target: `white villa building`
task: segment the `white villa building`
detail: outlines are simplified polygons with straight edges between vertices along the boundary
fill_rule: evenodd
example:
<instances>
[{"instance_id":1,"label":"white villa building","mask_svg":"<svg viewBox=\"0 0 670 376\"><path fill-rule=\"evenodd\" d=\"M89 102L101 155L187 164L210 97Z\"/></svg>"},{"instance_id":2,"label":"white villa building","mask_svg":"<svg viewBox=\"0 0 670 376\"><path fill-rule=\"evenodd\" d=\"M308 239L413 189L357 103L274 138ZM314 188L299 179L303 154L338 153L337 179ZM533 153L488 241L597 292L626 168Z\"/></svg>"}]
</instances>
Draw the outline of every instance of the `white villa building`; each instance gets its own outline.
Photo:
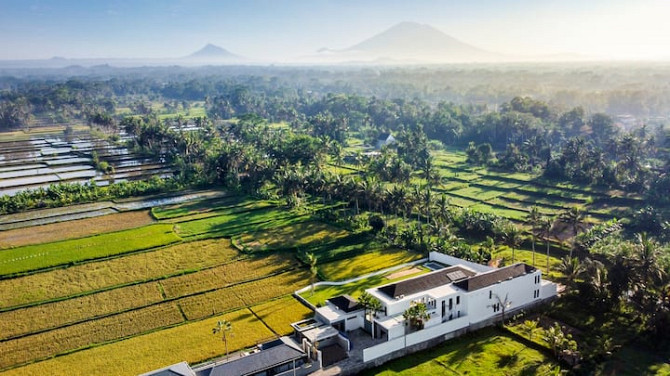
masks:
<instances>
[{"instance_id":1,"label":"white villa building","mask_svg":"<svg viewBox=\"0 0 670 376\"><path fill-rule=\"evenodd\" d=\"M473 263L432 251L429 260L448 266L416 277L365 290L381 302L382 310L374 315L371 322L365 318L365 311L348 297L338 297L327 302L325 306L316 309L315 319L344 332L366 327L381 342L363 350L363 361L368 362L397 351L432 340L452 338L469 330L489 325L499 320L502 314L506 314L530 307L557 295L557 285L542 279L541 271L528 265L520 263L497 269ZM415 303L424 303L428 309L430 318L424 322L423 329L415 330L410 328L403 316L404 312Z\"/></svg>"},{"instance_id":2,"label":"white villa building","mask_svg":"<svg viewBox=\"0 0 670 376\"><path fill-rule=\"evenodd\" d=\"M382 309L374 314L367 313L356 300L346 295L328 299L324 306L316 308L314 318L291 324L295 334L266 343L229 361L218 361L191 367L184 362L150 372L145 376L305 376L333 365L343 374L354 374L364 369L436 344L443 341L499 321L502 316L538 304L557 295L557 285L543 279L540 271L528 265L520 263L497 269L473 263L433 251L425 265L437 270L401 281L367 289L368 293L380 301ZM411 328L403 316L406 310L416 303L425 303L429 316L421 329Z\"/></svg>"}]
</instances>

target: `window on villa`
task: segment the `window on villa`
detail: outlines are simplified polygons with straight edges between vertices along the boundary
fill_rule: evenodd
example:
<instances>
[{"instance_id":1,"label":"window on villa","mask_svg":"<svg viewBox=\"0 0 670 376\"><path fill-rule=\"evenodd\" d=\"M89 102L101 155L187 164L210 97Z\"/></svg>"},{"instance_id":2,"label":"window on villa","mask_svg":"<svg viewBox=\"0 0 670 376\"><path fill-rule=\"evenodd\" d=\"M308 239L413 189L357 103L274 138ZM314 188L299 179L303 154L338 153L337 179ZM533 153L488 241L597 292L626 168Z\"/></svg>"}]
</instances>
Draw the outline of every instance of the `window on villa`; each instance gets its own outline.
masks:
<instances>
[{"instance_id":1,"label":"window on villa","mask_svg":"<svg viewBox=\"0 0 670 376\"><path fill-rule=\"evenodd\" d=\"M490 289L489 294L489 299L492 299L492 292Z\"/></svg>"},{"instance_id":2,"label":"window on villa","mask_svg":"<svg viewBox=\"0 0 670 376\"><path fill-rule=\"evenodd\" d=\"M459 305L460 303L460 296L457 296L456 299L456 304Z\"/></svg>"},{"instance_id":3,"label":"window on villa","mask_svg":"<svg viewBox=\"0 0 670 376\"><path fill-rule=\"evenodd\" d=\"M449 309L450 311L453 307L453 300L451 297L449 300Z\"/></svg>"}]
</instances>

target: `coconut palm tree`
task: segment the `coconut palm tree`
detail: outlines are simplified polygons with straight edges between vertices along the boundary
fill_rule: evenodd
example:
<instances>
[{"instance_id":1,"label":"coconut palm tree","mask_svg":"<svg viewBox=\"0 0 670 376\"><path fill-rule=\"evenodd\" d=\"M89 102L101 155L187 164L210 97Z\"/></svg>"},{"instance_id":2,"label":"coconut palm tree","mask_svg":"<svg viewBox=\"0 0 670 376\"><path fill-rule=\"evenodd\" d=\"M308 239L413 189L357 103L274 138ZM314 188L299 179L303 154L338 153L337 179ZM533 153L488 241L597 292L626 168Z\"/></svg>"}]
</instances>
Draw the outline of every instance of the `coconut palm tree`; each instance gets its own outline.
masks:
<instances>
[{"instance_id":1,"label":"coconut palm tree","mask_svg":"<svg viewBox=\"0 0 670 376\"><path fill-rule=\"evenodd\" d=\"M542 217L537 206L533 206L526 217L526 223L531 226L532 244L532 265L535 266L535 252L536 236L536 232L540 223Z\"/></svg>"},{"instance_id":2,"label":"coconut palm tree","mask_svg":"<svg viewBox=\"0 0 670 376\"><path fill-rule=\"evenodd\" d=\"M525 320L520 327L521 331L528 337L531 342L534 334L534 333L538 327L539 320Z\"/></svg>"},{"instance_id":3,"label":"coconut palm tree","mask_svg":"<svg viewBox=\"0 0 670 376\"><path fill-rule=\"evenodd\" d=\"M492 295L494 296L496 300L496 304L499 308L501 311L501 324L505 325L504 324L505 320L505 315L507 308L511 307L512 303L510 299L509 298L509 294L505 294L504 298L501 297L497 294Z\"/></svg>"},{"instance_id":4,"label":"coconut palm tree","mask_svg":"<svg viewBox=\"0 0 670 376\"><path fill-rule=\"evenodd\" d=\"M228 332L232 330L232 325L230 321L224 320L219 320L216 325L212 330L213 334L217 334L220 333L222 337L222 340L224 343L226 355L226 361L228 358L227 335L227 331Z\"/></svg>"},{"instance_id":5,"label":"coconut palm tree","mask_svg":"<svg viewBox=\"0 0 670 376\"><path fill-rule=\"evenodd\" d=\"M562 261L560 267L561 272L565 278L566 282L566 286L572 289L576 286L576 281L579 276L583 273L584 269L584 265L577 258L573 258L565 257Z\"/></svg>"},{"instance_id":6,"label":"coconut palm tree","mask_svg":"<svg viewBox=\"0 0 670 376\"><path fill-rule=\"evenodd\" d=\"M648 237L646 233L636 234L636 241L635 252L632 257L632 271L634 276L634 280L637 280L637 289L643 290L649 289L661 281L665 273L659 262L660 252L659 245Z\"/></svg>"},{"instance_id":7,"label":"coconut palm tree","mask_svg":"<svg viewBox=\"0 0 670 376\"><path fill-rule=\"evenodd\" d=\"M512 249L512 263L516 262L515 261L515 249L520 245L522 241L520 229L515 225L511 224L505 228L505 231L503 236L503 240L505 244Z\"/></svg>"},{"instance_id":8,"label":"coconut palm tree","mask_svg":"<svg viewBox=\"0 0 670 376\"><path fill-rule=\"evenodd\" d=\"M317 265L318 259L312 252L304 254L310 268L310 275L311 295L315 294L314 293L314 285L317 279L318 273L318 269Z\"/></svg>"},{"instance_id":9,"label":"coconut palm tree","mask_svg":"<svg viewBox=\"0 0 670 376\"><path fill-rule=\"evenodd\" d=\"M376 298L367 292L362 292L358 299L359 304L364 308L365 312L365 318L370 321L371 325L372 338L376 337L375 336L375 332L374 321L373 317L375 314L383 309L382 303Z\"/></svg>"},{"instance_id":10,"label":"coconut palm tree","mask_svg":"<svg viewBox=\"0 0 670 376\"><path fill-rule=\"evenodd\" d=\"M550 244L549 239L551 234L551 230L553 226L553 220L547 217L542 217L538 225L538 229L541 235L544 239L546 246L546 263L547 274L551 273L550 272L550 254L549 256L550 248Z\"/></svg>"},{"instance_id":11,"label":"coconut palm tree","mask_svg":"<svg viewBox=\"0 0 670 376\"><path fill-rule=\"evenodd\" d=\"M585 218L585 212L580 208L575 206L563 212L559 216L559 220L562 222L567 224L573 233L572 244L569 253L569 258L572 258L577 236L579 231L584 229L584 225L583 222Z\"/></svg>"},{"instance_id":12,"label":"coconut palm tree","mask_svg":"<svg viewBox=\"0 0 670 376\"><path fill-rule=\"evenodd\" d=\"M425 303L414 303L403 313L403 317L406 321L406 324L416 329L422 329L425 322L430 319L430 315L428 311Z\"/></svg>"}]
</instances>

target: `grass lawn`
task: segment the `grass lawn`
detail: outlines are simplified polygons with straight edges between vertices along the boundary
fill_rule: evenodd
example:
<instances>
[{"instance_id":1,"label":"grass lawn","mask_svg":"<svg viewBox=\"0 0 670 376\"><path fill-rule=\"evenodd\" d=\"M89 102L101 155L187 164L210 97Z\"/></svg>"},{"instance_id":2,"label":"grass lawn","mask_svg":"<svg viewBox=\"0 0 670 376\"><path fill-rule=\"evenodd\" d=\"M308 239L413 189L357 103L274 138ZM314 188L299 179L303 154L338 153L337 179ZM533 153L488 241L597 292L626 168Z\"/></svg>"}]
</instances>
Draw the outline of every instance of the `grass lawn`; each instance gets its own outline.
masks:
<instances>
[{"instance_id":1,"label":"grass lawn","mask_svg":"<svg viewBox=\"0 0 670 376\"><path fill-rule=\"evenodd\" d=\"M172 230L172 225L159 224L140 228L78 239L14 248L0 252L0 275L6 275L45 268L74 262L98 258L139 250L148 249L177 242L182 240Z\"/></svg>"},{"instance_id":2,"label":"grass lawn","mask_svg":"<svg viewBox=\"0 0 670 376\"><path fill-rule=\"evenodd\" d=\"M147 211L135 211L77 220L48 224L40 226L28 227L4 231L0 233L0 247L16 247L84 237L98 234L106 232L112 232L145 226L151 224L153 220Z\"/></svg>"},{"instance_id":3,"label":"grass lawn","mask_svg":"<svg viewBox=\"0 0 670 376\"><path fill-rule=\"evenodd\" d=\"M536 244L535 267L541 270L545 278L547 278L546 264L547 260L546 253L546 248L544 245ZM560 259L552 255L552 250L550 250L550 255L549 259L551 271L547 279L554 280L560 279L562 275L559 271L559 267L561 263ZM512 250L505 246L498 246L493 256L494 259L504 258L505 262L505 265L512 265ZM532 251L523 249L515 249L515 262L522 262L532 266Z\"/></svg>"},{"instance_id":4,"label":"grass lawn","mask_svg":"<svg viewBox=\"0 0 670 376\"><path fill-rule=\"evenodd\" d=\"M362 375L409 375L413 376L456 375L538 375L554 374L559 368L558 364L546 355L519 342L510 335L495 328L487 328L449 341L436 347L392 361L377 368L362 373Z\"/></svg>"},{"instance_id":5,"label":"grass lawn","mask_svg":"<svg viewBox=\"0 0 670 376\"><path fill-rule=\"evenodd\" d=\"M331 242L349 235L348 231L321 222L309 221L293 224L288 226L272 228L258 232L243 234L238 237L239 244L249 251L276 250L298 247L327 242Z\"/></svg>"},{"instance_id":6,"label":"grass lawn","mask_svg":"<svg viewBox=\"0 0 670 376\"><path fill-rule=\"evenodd\" d=\"M339 286L319 286L315 287L314 294L309 290L300 294L304 298L312 304L316 306L324 304L326 299L344 294L348 294L355 298L357 297L366 289L409 278L430 272L424 268L408 268L409 273L400 277L391 279L389 274L370 277L351 283ZM392 274L398 273L394 271Z\"/></svg>"},{"instance_id":7,"label":"grass lawn","mask_svg":"<svg viewBox=\"0 0 670 376\"><path fill-rule=\"evenodd\" d=\"M381 250L376 250L352 257L327 263L319 266L320 273L327 279L331 281L344 280L366 274L393 266L415 261L424 257L424 256L416 252L397 249L385 249Z\"/></svg>"}]
</instances>

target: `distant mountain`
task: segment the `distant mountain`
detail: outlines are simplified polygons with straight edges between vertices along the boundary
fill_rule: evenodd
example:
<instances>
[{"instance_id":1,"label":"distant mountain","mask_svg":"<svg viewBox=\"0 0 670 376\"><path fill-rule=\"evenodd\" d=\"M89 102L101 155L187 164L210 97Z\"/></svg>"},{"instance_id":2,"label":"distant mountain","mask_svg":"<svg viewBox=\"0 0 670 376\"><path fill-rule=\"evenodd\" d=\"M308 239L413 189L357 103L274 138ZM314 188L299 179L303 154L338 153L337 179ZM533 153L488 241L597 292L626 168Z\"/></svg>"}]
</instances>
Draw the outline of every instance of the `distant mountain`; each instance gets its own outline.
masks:
<instances>
[{"instance_id":1,"label":"distant mountain","mask_svg":"<svg viewBox=\"0 0 670 376\"><path fill-rule=\"evenodd\" d=\"M227 50L221 47L212 44L208 44L196 52L195 52L187 56L186 58L196 60L234 60L241 59L241 56L234 54Z\"/></svg>"},{"instance_id":2,"label":"distant mountain","mask_svg":"<svg viewBox=\"0 0 670 376\"><path fill-rule=\"evenodd\" d=\"M403 22L348 48L337 50L322 49L318 51L320 56L341 59L352 59L356 60L369 59L375 60L380 59L388 59L396 61L413 62L419 63L424 62L438 63L443 62L475 62L492 61L500 59L501 55L478 48L458 40L431 26L412 22Z\"/></svg>"}]
</instances>

